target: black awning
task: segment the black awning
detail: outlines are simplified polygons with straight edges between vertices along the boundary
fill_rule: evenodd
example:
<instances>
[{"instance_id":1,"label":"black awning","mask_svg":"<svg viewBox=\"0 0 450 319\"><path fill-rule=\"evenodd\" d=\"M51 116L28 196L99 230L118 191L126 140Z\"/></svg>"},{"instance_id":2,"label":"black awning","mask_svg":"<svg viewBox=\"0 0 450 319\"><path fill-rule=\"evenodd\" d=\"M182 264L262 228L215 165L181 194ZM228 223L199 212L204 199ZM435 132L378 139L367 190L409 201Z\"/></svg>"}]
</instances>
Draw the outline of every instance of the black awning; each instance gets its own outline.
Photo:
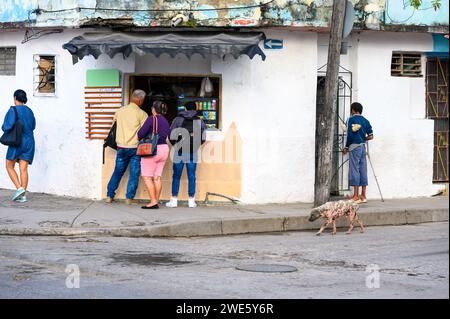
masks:
<instances>
[{"instance_id":1,"label":"black awning","mask_svg":"<svg viewBox=\"0 0 450 319\"><path fill-rule=\"evenodd\" d=\"M266 57L259 46L259 42L265 39L264 33L248 32L238 33L226 32L181 32L177 33L173 32L130 33L116 32L114 33L86 33L80 36L74 38L62 46L72 54L74 63L88 55L92 55L96 59L102 54L106 54L112 58L117 54L122 53L125 59L133 52L140 55L147 54L152 54L157 57L164 53L174 57L178 54L184 54L189 58L195 54L199 54L204 57L211 55L223 58L227 55L232 55L235 59L242 55L248 55L251 59L256 55L260 55L263 61Z\"/></svg>"}]
</instances>

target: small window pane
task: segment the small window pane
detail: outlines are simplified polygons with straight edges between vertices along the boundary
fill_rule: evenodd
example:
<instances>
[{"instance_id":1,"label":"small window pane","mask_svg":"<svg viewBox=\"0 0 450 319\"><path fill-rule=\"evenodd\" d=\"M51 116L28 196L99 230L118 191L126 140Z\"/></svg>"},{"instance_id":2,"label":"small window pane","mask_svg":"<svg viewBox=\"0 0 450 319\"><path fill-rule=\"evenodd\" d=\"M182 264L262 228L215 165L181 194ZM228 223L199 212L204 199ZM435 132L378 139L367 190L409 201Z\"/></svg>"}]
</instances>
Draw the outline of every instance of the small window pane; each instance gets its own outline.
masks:
<instances>
[{"instance_id":1,"label":"small window pane","mask_svg":"<svg viewBox=\"0 0 450 319\"><path fill-rule=\"evenodd\" d=\"M0 75L12 76L15 75L16 63L16 48L14 47L0 47Z\"/></svg>"}]
</instances>

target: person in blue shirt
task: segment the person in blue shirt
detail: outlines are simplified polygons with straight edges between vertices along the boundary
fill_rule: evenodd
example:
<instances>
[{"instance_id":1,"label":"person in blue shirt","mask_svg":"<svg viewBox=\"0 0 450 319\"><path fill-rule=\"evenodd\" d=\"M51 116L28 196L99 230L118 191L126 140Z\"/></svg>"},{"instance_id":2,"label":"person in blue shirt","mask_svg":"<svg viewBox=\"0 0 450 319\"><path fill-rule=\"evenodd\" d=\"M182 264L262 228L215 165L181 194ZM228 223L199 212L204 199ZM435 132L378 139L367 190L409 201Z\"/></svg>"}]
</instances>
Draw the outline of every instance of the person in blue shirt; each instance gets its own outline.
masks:
<instances>
[{"instance_id":1,"label":"person in blue shirt","mask_svg":"<svg viewBox=\"0 0 450 319\"><path fill-rule=\"evenodd\" d=\"M21 144L17 147L9 146L6 155L6 168L9 176L16 188L16 190L12 197L12 200L22 202L27 202L26 194L28 183L28 166L32 164L34 158L35 148L35 142L33 132L36 126L36 123L34 115L31 109L24 104L27 103L27 96L25 91L21 90L16 90L14 93L14 106L11 106L5 117L2 127L2 129L5 133L11 130L14 126L17 120L14 108L16 109L20 120L23 125L22 140ZM15 163L19 163L20 176L20 180L15 168Z\"/></svg>"},{"instance_id":2,"label":"person in blue shirt","mask_svg":"<svg viewBox=\"0 0 450 319\"><path fill-rule=\"evenodd\" d=\"M357 203L367 203L366 194L366 189L368 184L366 152L366 141L373 140L373 131L370 123L366 118L362 116L363 106L359 103L356 102L351 105L351 116L348 121L347 126L347 139L345 147L343 150L343 154L349 154L349 185L354 187L354 193L351 199ZM359 195L359 188L361 185L361 195Z\"/></svg>"}]
</instances>

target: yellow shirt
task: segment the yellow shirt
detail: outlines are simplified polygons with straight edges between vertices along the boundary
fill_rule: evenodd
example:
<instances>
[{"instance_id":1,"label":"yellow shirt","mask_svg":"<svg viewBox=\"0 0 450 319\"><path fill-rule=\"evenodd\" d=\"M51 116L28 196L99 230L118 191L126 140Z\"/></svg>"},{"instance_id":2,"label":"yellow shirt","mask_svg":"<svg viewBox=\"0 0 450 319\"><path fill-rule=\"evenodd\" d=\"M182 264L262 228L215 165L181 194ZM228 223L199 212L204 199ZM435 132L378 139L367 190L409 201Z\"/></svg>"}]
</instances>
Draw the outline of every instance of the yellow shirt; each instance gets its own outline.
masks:
<instances>
[{"instance_id":1,"label":"yellow shirt","mask_svg":"<svg viewBox=\"0 0 450 319\"><path fill-rule=\"evenodd\" d=\"M148 116L147 113L142 110L139 106L134 103L130 103L130 104L119 109L115 114L114 119L117 123L116 140L118 147L127 148L136 148L138 145L137 131L142 127Z\"/></svg>"}]
</instances>

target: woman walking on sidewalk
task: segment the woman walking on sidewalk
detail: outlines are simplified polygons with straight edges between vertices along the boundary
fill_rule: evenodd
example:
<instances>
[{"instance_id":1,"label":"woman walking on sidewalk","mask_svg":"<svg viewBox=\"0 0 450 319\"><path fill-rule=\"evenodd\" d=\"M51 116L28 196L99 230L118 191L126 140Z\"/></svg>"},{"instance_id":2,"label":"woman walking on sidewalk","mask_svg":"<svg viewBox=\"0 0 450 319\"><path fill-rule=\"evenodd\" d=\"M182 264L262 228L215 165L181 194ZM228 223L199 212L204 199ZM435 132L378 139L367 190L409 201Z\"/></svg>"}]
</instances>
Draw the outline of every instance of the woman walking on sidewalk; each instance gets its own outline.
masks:
<instances>
[{"instance_id":1,"label":"woman walking on sidewalk","mask_svg":"<svg viewBox=\"0 0 450 319\"><path fill-rule=\"evenodd\" d=\"M146 206L142 206L143 209L158 209L159 207L158 203L162 189L162 185L161 178L165 163L169 154L169 147L167 143L167 139L170 132L170 126L164 115L167 111L167 105L161 101L154 101L152 108L152 116L148 117L146 121L138 132L138 139L141 140L153 132L153 121L156 120L157 132L159 136L156 155L151 157L141 157L141 175L147 188L150 198L150 203Z\"/></svg>"},{"instance_id":2,"label":"woman walking on sidewalk","mask_svg":"<svg viewBox=\"0 0 450 319\"><path fill-rule=\"evenodd\" d=\"M20 119L23 128L22 131L21 142L19 146L9 146L6 155L6 170L12 182L14 183L16 190L12 197L12 200L20 202L27 202L26 194L28 183L28 166L32 164L34 158L35 148L35 142L33 132L36 126L36 123L34 115L31 109L24 104L27 103L26 91L20 90L16 90L14 93L14 106L11 106L5 117L2 127L3 132L7 133L11 131ZM15 164L19 162L20 178L15 170Z\"/></svg>"}]
</instances>

